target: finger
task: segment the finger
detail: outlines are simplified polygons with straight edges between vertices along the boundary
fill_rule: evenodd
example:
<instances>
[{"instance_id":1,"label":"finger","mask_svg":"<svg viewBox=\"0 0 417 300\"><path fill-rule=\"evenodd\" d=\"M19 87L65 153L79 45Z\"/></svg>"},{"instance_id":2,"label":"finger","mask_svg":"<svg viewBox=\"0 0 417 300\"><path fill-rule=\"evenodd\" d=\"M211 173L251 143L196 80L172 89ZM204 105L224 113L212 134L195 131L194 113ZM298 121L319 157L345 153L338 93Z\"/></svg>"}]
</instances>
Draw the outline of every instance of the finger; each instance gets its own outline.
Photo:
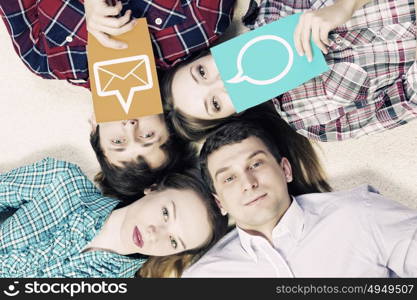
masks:
<instances>
[{"instance_id":1,"label":"finger","mask_svg":"<svg viewBox=\"0 0 417 300\"><path fill-rule=\"evenodd\" d=\"M119 1L118 0L115 6L109 6L105 4L98 9L98 13L103 16L118 16L123 7L121 2Z\"/></svg>"},{"instance_id":2,"label":"finger","mask_svg":"<svg viewBox=\"0 0 417 300\"><path fill-rule=\"evenodd\" d=\"M129 10L124 16L119 18L111 17L104 17L96 18L94 21L98 24L102 26L113 28L119 28L128 23L130 19L131 11Z\"/></svg>"},{"instance_id":3,"label":"finger","mask_svg":"<svg viewBox=\"0 0 417 300\"><path fill-rule=\"evenodd\" d=\"M295 29L293 37L296 50L299 55L302 56L304 55L304 51L302 47L301 40L301 31L303 27L303 19L304 21L303 15L301 15L298 23Z\"/></svg>"},{"instance_id":4,"label":"finger","mask_svg":"<svg viewBox=\"0 0 417 300\"><path fill-rule=\"evenodd\" d=\"M127 44L123 42L118 41L111 38L106 34L102 32L95 32L94 35L101 44L106 47L116 49L125 49L127 48Z\"/></svg>"},{"instance_id":5,"label":"finger","mask_svg":"<svg viewBox=\"0 0 417 300\"><path fill-rule=\"evenodd\" d=\"M310 63L312 59L311 45L310 44L311 28L311 24L310 20L306 20L306 21L303 26L301 39L302 47L307 58Z\"/></svg>"},{"instance_id":6,"label":"finger","mask_svg":"<svg viewBox=\"0 0 417 300\"><path fill-rule=\"evenodd\" d=\"M320 32L322 28L317 24L313 22L312 29L312 38L314 43L320 48L323 53L327 54L327 48L325 44L322 41L320 37Z\"/></svg>"},{"instance_id":7,"label":"finger","mask_svg":"<svg viewBox=\"0 0 417 300\"><path fill-rule=\"evenodd\" d=\"M120 35L133 29L136 23L136 20L132 20L132 22L130 22L127 24L119 28L114 28L101 25L97 24L95 24L94 29L98 31L102 32L109 35L116 36Z\"/></svg>"},{"instance_id":8,"label":"finger","mask_svg":"<svg viewBox=\"0 0 417 300\"><path fill-rule=\"evenodd\" d=\"M320 38L323 43L328 46L330 46L329 34L330 31L328 26L325 26L320 29Z\"/></svg>"}]
</instances>

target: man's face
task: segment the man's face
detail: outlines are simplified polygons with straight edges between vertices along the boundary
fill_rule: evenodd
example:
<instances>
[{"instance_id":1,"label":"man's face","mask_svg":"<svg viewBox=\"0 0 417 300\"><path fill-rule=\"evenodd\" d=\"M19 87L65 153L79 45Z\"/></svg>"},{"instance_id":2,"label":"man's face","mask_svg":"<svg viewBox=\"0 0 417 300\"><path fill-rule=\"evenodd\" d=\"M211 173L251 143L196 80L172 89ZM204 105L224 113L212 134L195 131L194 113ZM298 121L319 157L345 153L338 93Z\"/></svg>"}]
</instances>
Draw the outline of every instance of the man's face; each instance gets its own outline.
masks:
<instances>
[{"instance_id":1,"label":"man's face","mask_svg":"<svg viewBox=\"0 0 417 300\"><path fill-rule=\"evenodd\" d=\"M99 123L100 145L105 155L111 164L122 167L124 162L136 161L139 156L143 158L152 170L159 167L167 161L167 153L159 147L169 140L169 133L162 115L153 115L134 119L122 121Z\"/></svg>"},{"instance_id":2,"label":"man's face","mask_svg":"<svg viewBox=\"0 0 417 300\"><path fill-rule=\"evenodd\" d=\"M290 198L288 193L287 182L292 181L291 167L287 159L282 157L281 164L277 162L263 142L259 138L252 136L238 143L224 146L210 154L207 162L208 170L213 181L216 193L215 197L223 212L228 214L235 219L237 225L243 229L265 232L274 228L279 219L290 205Z\"/></svg>"}]
</instances>

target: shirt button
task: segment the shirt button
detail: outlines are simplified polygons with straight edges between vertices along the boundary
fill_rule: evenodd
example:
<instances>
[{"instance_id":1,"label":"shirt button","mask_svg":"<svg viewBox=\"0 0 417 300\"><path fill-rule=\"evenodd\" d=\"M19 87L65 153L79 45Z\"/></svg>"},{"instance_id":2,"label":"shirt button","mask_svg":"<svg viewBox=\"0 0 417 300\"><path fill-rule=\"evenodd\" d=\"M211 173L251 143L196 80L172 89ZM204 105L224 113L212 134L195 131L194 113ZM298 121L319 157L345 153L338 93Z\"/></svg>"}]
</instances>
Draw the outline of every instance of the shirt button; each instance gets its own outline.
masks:
<instances>
[{"instance_id":1,"label":"shirt button","mask_svg":"<svg viewBox=\"0 0 417 300\"><path fill-rule=\"evenodd\" d=\"M155 24L157 25L161 25L162 23L162 19L158 17L158 18L155 19Z\"/></svg>"},{"instance_id":2,"label":"shirt button","mask_svg":"<svg viewBox=\"0 0 417 300\"><path fill-rule=\"evenodd\" d=\"M66 39L67 42L72 42L73 40L74 39L70 36L67 36Z\"/></svg>"},{"instance_id":3,"label":"shirt button","mask_svg":"<svg viewBox=\"0 0 417 300\"><path fill-rule=\"evenodd\" d=\"M336 42L336 44L340 45L342 43L342 39L341 38L337 38L335 42Z\"/></svg>"}]
</instances>

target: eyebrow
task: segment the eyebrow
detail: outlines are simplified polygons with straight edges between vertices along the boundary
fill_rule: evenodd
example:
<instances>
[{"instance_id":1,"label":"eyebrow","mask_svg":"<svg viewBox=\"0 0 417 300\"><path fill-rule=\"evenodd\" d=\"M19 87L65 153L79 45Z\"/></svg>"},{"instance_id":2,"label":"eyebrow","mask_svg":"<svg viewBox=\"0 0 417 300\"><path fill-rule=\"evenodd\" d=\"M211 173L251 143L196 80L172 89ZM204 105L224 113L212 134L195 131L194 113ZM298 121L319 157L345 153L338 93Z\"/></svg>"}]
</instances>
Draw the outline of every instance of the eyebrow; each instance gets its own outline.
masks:
<instances>
[{"instance_id":1,"label":"eyebrow","mask_svg":"<svg viewBox=\"0 0 417 300\"><path fill-rule=\"evenodd\" d=\"M192 71L192 67L191 65L189 71L191 76L194 81L198 84L198 80L197 79L194 75Z\"/></svg>"},{"instance_id":2,"label":"eyebrow","mask_svg":"<svg viewBox=\"0 0 417 300\"><path fill-rule=\"evenodd\" d=\"M171 200L171 201L173 208L174 221L176 221L176 208L175 204L173 200ZM177 235L178 239L182 245L183 248L186 249L186 246L182 239L178 236Z\"/></svg>"},{"instance_id":3,"label":"eyebrow","mask_svg":"<svg viewBox=\"0 0 417 300\"><path fill-rule=\"evenodd\" d=\"M258 155L258 154L262 154L266 155L265 151L261 150L258 150L249 155L246 159L247 160L249 160L254 157ZM215 174L215 180L217 180L218 175L230 169L230 166L225 166L227 167L220 168Z\"/></svg>"},{"instance_id":4,"label":"eyebrow","mask_svg":"<svg viewBox=\"0 0 417 300\"><path fill-rule=\"evenodd\" d=\"M209 111L208 104L207 102L210 100L206 99L204 101L204 106L207 113L207 114L211 116L213 114Z\"/></svg>"}]
</instances>

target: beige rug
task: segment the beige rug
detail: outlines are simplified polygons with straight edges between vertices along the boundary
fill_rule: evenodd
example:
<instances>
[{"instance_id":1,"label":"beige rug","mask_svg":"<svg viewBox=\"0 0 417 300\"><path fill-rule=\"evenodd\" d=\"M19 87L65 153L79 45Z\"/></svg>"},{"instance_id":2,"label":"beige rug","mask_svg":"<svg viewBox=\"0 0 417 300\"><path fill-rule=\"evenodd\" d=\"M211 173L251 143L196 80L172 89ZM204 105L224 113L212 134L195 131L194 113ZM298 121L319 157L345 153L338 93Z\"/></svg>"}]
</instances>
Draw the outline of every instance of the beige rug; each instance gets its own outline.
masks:
<instances>
[{"instance_id":1,"label":"beige rug","mask_svg":"<svg viewBox=\"0 0 417 300\"><path fill-rule=\"evenodd\" d=\"M99 168L89 144L89 130L88 119L92 111L92 105L89 93L86 89L75 87L63 81L44 80L37 77L27 70L15 53L3 22L0 26L0 103L0 173L49 156L73 162L79 165L91 179ZM335 189L351 188L361 184L371 184L388 197L401 202L409 206L417 208L417 121L407 125L376 135L364 137L360 139L334 143L320 143L321 155L331 182ZM240 0L236 12L236 21L245 10L248 0ZM231 32L240 31L242 27L231 28Z\"/></svg>"}]
</instances>

